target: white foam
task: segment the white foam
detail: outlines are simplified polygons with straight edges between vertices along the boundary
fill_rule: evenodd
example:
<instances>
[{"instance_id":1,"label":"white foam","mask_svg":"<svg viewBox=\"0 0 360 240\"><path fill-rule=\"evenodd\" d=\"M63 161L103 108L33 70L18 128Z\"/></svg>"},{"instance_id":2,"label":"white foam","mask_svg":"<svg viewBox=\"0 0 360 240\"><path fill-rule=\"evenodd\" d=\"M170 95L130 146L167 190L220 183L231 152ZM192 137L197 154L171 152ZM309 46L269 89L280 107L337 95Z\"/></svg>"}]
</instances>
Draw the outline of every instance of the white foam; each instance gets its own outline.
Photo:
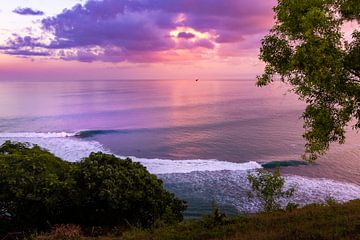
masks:
<instances>
[{"instance_id":1,"label":"white foam","mask_svg":"<svg viewBox=\"0 0 360 240\"><path fill-rule=\"evenodd\" d=\"M246 170L261 168L261 165L255 162L239 163L234 163L215 160L176 160L150 159L131 157L134 161L139 162L145 166L151 173L156 174L168 183L173 183L178 186L183 183L189 194L206 196L210 199L214 199L221 203L230 204L237 207L240 211L254 211L258 210L258 206L256 202L249 201L246 193L250 188L247 178ZM27 142L38 145L48 150L57 156L68 161L78 161L87 156L92 152L110 152L106 149L98 142L68 137L73 135L69 133L0 133L0 145L7 140L22 142ZM298 190L294 197L294 201L303 204L318 202L329 196L333 197L338 201L346 201L360 197L360 186L352 184L340 182L328 179L315 179L291 175L286 177L286 185L296 185Z\"/></svg>"},{"instance_id":2,"label":"white foam","mask_svg":"<svg viewBox=\"0 0 360 240\"><path fill-rule=\"evenodd\" d=\"M73 162L78 161L87 156L92 152L100 152L110 153L110 151L106 150L101 144L95 141L87 141L75 138L67 138L76 135L71 133L0 133L0 145L7 140L19 142L28 142L32 144L36 144L48 150L57 156L65 160ZM187 173L195 171L209 171L232 170L245 170L261 168L261 164L254 162L240 163L236 163L214 160L179 160L151 159L130 157L133 161L142 163L148 170L150 172L154 174L179 173ZM127 157L118 156L122 159Z\"/></svg>"},{"instance_id":3,"label":"white foam","mask_svg":"<svg viewBox=\"0 0 360 240\"><path fill-rule=\"evenodd\" d=\"M15 132L11 133L0 133L0 138L23 138L60 138L71 137L76 136L76 133L58 132L49 132L45 133L33 132Z\"/></svg>"},{"instance_id":4,"label":"white foam","mask_svg":"<svg viewBox=\"0 0 360 240\"><path fill-rule=\"evenodd\" d=\"M8 137L12 135L0 134L0 144L2 144L7 140L18 142L26 142L38 145L43 148L47 149L55 155L67 161L73 162L78 161L85 157L89 156L90 152L100 152L98 151L106 152L102 145L100 143L93 141L84 141L74 138L64 137L68 134L57 133L43 134L47 136L43 137L42 138L42 134L35 134L27 135L27 133L23 134L20 133L12 137ZM32 137L26 137L30 135Z\"/></svg>"},{"instance_id":5,"label":"white foam","mask_svg":"<svg viewBox=\"0 0 360 240\"><path fill-rule=\"evenodd\" d=\"M167 174L159 176L176 195L183 199L201 199L206 202L210 202L214 200L222 205L228 205L236 207L239 212L256 212L261 210L261 203L257 198L249 199L247 194L251 191L251 187L247 178L247 171L215 171L213 172L196 172L181 174ZM360 186L353 184L336 181L328 179L319 179L288 175L286 179L285 189L294 186L296 190L294 196L290 199L281 199L280 201L282 206L286 206L289 201L294 202L302 206L313 203L324 202L327 197L333 197L336 201L343 202L360 198Z\"/></svg>"},{"instance_id":6,"label":"white foam","mask_svg":"<svg viewBox=\"0 0 360 240\"><path fill-rule=\"evenodd\" d=\"M258 168L262 168L260 164L254 161L243 163L235 163L215 160L204 160L200 159L196 160L176 160L154 159L148 159L132 157L133 161L139 162L143 165L147 167L148 171L154 174L159 174L182 173L188 173L196 171L202 171L200 172L208 171L212 171L231 170L231 171L256 169Z\"/></svg>"},{"instance_id":7,"label":"white foam","mask_svg":"<svg viewBox=\"0 0 360 240\"><path fill-rule=\"evenodd\" d=\"M333 197L336 201L343 202L360 198L360 186L355 184L347 183L324 178L310 178L299 176L292 175L290 176L286 176L286 186L295 186L297 190L296 194L294 196L294 201L301 202L300 199L306 199L306 203L314 203L319 202L319 199L323 200L328 197Z\"/></svg>"}]
</instances>

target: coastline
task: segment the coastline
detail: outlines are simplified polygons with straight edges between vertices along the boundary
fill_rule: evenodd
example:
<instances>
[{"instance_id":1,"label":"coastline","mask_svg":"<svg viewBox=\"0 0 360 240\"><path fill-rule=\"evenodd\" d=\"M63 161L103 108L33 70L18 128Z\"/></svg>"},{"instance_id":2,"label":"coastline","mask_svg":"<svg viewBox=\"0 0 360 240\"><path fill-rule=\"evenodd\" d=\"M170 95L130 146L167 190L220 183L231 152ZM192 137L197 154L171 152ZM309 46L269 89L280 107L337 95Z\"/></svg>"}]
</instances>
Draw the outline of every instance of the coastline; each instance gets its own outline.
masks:
<instances>
[{"instance_id":1,"label":"coastline","mask_svg":"<svg viewBox=\"0 0 360 240\"><path fill-rule=\"evenodd\" d=\"M248 172L262 167L260 163L253 162L243 163L235 163L216 160L177 160L149 159L130 157L136 162L140 162L152 173L156 175L163 180L167 190L174 193L180 198L188 201L190 205L189 212L185 213L185 217L198 217L205 213L211 212L211 205L213 201L217 202L220 206L224 208L226 213L231 214L245 212L257 212L259 209L259 203L254 200L250 201L247 196L250 186L246 178ZM331 197L340 202L345 202L360 197L360 186L356 184L343 182L325 178L312 178L285 173L287 185L288 186L296 185L297 191L292 200L302 206L313 203L322 202L327 198ZM87 141L83 139L75 137L70 133L38 133L35 135L17 133L16 135L12 134L7 134L14 136L9 140L37 144L53 153L57 156L69 161L78 161L92 152L100 152L112 153L97 141ZM0 143L8 138L3 133L4 138L0 138ZM287 167L283 167L285 172ZM286 205L285 201L282 205ZM123 156L117 156L123 158Z\"/></svg>"}]
</instances>

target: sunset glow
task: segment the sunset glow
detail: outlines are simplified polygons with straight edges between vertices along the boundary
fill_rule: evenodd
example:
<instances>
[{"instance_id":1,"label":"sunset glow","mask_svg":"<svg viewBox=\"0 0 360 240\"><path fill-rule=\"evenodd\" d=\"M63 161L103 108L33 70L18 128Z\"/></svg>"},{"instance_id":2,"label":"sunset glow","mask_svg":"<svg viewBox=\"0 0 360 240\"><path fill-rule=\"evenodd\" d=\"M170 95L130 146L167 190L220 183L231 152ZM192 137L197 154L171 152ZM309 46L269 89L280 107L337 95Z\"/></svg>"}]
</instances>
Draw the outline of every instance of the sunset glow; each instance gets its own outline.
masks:
<instances>
[{"instance_id":1,"label":"sunset glow","mask_svg":"<svg viewBox=\"0 0 360 240\"><path fill-rule=\"evenodd\" d=\"M273 21L272 7L275 1L229 0L225 2L216 0L182 1L132 1L104 0L100 1L90 0L85 1L69 0L54 4L44 0L36 0L25 3L19 0L3 3L0 9L0 75L2 80L21 79L92 79L109 78L113 79L132 78L153 78L176 79L199 77L206 78L254 78L264 67L257 58L261 38L267 33Z\"/></svg>"},{"instance_id":2,"label":"sunset glow","mask_svg":"<svg viewBox=\"0 0 360 240\"><path fill-rule=\"evenodd\" d=\"M22 79L46 80L51 79L137 79L142 78L181 79L198 77L224 79L254 78L263 71L263 64L258 58L261 39L266 35L274 22L272 8L275 4L274 0L269 1L231 0L226 1L214 0L192 0L150 1L88 0L84 1L68 0L53 4L46 0L36 0L24 2L19 0L3 3L0 8L0 76L1 80ZM352 23L344 25L344 31L350 33L354 27Z\"/></svg>"},{"instance_id":3,"label":"sunset glow","mask_svg":"<svg viewBox=\"0 0 360 240\"><path fill-rule=\"evenodd\" d=\"M0 239L96 239L100 240L131 239L254 239L355 239L360 233L360 0L6 0L0 6Z\"/></svg>"}]
</instances>

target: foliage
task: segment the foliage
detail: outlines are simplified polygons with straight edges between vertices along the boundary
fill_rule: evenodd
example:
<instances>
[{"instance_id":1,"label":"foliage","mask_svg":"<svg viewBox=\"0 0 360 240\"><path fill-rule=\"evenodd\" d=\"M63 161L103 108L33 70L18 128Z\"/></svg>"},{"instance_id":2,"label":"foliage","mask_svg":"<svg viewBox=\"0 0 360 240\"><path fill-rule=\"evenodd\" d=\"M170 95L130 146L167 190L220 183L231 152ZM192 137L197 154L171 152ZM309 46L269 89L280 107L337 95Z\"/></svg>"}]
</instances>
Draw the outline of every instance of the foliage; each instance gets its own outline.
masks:
<instances>
[{"instance_id":1,"label":"foliage","mask_svg":"<svg viewBox=\"0 0 360 240\"><path fill-rule=\"evenodd\" d=\"M6 142L0 148L0 216L6 216L13 224L25 227L36 225L40 227L46 227L49 221L58 220L63 217L63 210L65 210L68 200L72 193L73 187L73 183L70 177L72 166L37 146L30 148L28 144Z\"/></svg>"},{"instance_id":2,"label":"foliage","mask_svg":"<svg viewBox=\"0 0 360 240\"><path fill-rule=\"evenodd\" d=\"M164 190L162 183L156 176L151 174L139 163L134 163L129 158L121 161L115 156L102 153L94 153L77 164L77 168L74 172L74 179L76 183L76 188L79 192L79 201L76 212L80 223L91 223L92 225L135 224L141 226L149 226L166 214L175 217L177 221L182 220L182 213L185 209L184 202L178 199L171 193Z\"/></svg>"},{"instance_id":3,"label":"foliage","mask_svg":"<svg viewBox=\"0 0 360 240\"><path fill-rule=\"evenodd\" d=\"M201 220L203 225L208 228L212 228L216 226L220 226L226 224L227 222L227 218L225 214L221 212L220 208L218 206L215 201L214 201L212 205L212 213L209 215L204 215Z\"/></svg>"},{"instance_id":4,"label":"foliage","mask_svg":"<svg viewBox=\"0 0 360 240\"><path fill-rule=\"evenodd\" d=\"M349 124L353 124L353 128L360 129L360 34L359 29L354 30L351 41L346 40L341 28L346 22L353 21L359 23L360 19L360 5L358 0L303 0L299 1L289 0L278 0L278 4L274 9L276 16L276 24L262 41L260 57L266 64L265 70L262 76L258 76L257 85L266 86L279 77L285 82L290 84L293 90L301 99L306 101L307 106L303 114L305 132L303 136L306 140L304 159L314 161L327 151L331 142L345 143L345 127Z\"/></svg>"},{"instance_id":5,"label":"foliage","mask_svg":"<svg viewBox=\"0 0 360 240\"><path fill-rule=\"evenodd\" d=\"M93 153L78 163L72 163L66 162L39 147L21 143L12 143L8 141L0 147L0 230L5 231L6 224L21 228L47 228L55 224L72 223L88 226L99 225L138 225L146 228L162 217L170 218L174 221L182 221L182 213L185 209L185 204L163 188L162 182L149 172L140 163L134 163L129 159L121 160L112 155L100 153Z\"/></svg>"},{"instance_id":6,"label":"foliage","mask_svg":"<svg viewBox=\"0 0 360 240\"><path fill-rule=\"evenodd\" d=\"M281 176L279 168L273 172L268 171L263 169L258 169L255 174L248 173L248 179L250 183L255 196L259 198L262 203L264 210L268 212L280 209L280 205L279 200L282 198L291 197L295 190L293 187L288 189L289 190L284 190L285 179Z\"/></svg>"},{"instance_id":7,"label":"foliage","mask_svg":"<svg viewBox=\"0 0 360 240\"><path fill-rule=\"evenodd\" d=\"M314 204L290 211L281 211L261 213L234 218L229 224L209 228L203 225L201 221L187 220L179 224L156 229L151 231L136 229L125 233L121 239L126 240L161 240L165 239L182 240L190 239L195 240L220 239L235 240L235 239L248 240L278 240L283 239L312 240L316 239L351 240L360 238L360 200L356 200L331 207L319 204ZM115 240L120 238L103 237L98 240Z\"/></svg>"},{"instance_id":8,"label":"foliage","mask_svg":"<svg viewBox=\"0 0 360 240\"><path fill-rule=\"evenodd\" d=\"M299 204L293 203L294 202L290 202L286 205L285 210L286 211L291 211L289 212L293 211L299 207Z\"/></svg>"},{"instance_id":9,"label":"foliage","mask_svg":"<svg viewBox=\"0 0 360 240\"><path fill-rule=\"evenodd\" d=\"M331 197L332 196L328 196L325 198L325 202L327 206L334 206L338 204L338 203L335 198Z\"/></svg>"}]
</instances>

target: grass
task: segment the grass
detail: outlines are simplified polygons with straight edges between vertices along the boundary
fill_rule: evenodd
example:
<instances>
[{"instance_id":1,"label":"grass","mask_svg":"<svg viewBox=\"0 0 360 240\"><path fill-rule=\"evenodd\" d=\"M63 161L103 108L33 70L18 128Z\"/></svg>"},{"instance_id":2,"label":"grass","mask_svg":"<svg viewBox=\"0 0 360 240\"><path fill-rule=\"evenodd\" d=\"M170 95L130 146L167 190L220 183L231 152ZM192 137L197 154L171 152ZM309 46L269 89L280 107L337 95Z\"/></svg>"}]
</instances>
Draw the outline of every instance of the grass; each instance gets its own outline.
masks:
<instances>
[{"instance_id":1,"label":"grass","mask_svg":"<svg viewBox=\"0 0 360 240\"><path fill-rule=\"evenodd\" d=\"M175 240L192 240L225 239L230 240L234 239L247 240L280 240L284 239L299 240L319 240L332 239L330 240L344 239L353 240L360 239L360 200L355 200L343 204L331 203L328 205L315 204L307 206L303 208L290 211L281 211L269 213L260 213L253 215L246 215L214 222L214 217L209 216L200 220L187 220L175 225L155 228L148 230L134 229L126 231L120 236L106 236L94 238L88 237L82 237L77 239L90 240L96 239L99 240L164 240L168 239ZM45 238L51 240L55 238Z\"/></svg>"}]
</instances>

